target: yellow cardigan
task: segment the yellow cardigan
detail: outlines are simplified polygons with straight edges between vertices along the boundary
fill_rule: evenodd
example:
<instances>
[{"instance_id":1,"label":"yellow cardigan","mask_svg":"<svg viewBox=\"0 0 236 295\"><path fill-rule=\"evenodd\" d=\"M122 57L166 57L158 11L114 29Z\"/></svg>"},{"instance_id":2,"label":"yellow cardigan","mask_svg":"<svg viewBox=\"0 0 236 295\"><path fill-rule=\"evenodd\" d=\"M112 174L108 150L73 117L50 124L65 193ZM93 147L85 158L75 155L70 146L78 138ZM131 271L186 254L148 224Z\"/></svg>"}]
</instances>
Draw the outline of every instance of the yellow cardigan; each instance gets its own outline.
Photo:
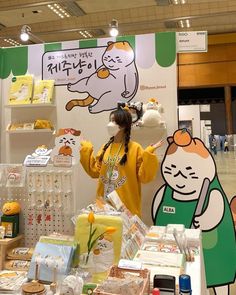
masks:
<instances>
[{"instance_id":1,"label":"yellow cardigan","mask_svg":"<svg viewBox=\"0 0 236 295\"><path fill-rule=\"evenodd\" d=\"M81 142L80 161L87 174L94 178L98 178L97 197L104 197L107 187L110 186L110 190L116 190L121 200L132 213L141 216L141 183L146 183L151 181L155 178L159 164L156 155L154 154L155 148L149 146L144 150L137 142L130 141L128 147L127 161L124 165L120 165L119 162L124 153L124 146L119 143L112 143L105 152L102 163L99 160L103 147L101 148L96 157L94 156L92 143L85 141ZM109 158L115 158L116 162L112 170L112 176L109 181L108 169L109 163Z\"/></svg>"}]
</instances>

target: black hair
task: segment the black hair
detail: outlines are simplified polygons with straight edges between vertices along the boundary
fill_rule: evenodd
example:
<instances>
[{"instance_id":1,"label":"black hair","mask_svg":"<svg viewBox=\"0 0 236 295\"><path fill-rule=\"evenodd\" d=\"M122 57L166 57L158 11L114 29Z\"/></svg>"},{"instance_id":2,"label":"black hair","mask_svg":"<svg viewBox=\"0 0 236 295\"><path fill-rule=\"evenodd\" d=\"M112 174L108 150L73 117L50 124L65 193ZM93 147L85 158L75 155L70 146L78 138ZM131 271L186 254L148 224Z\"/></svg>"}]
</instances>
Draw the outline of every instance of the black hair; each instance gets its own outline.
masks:
<instances>
[{"instance_id":1,"label":"black hair","mask_svg":"<svg viewBox=\"0 0 236 295\"><path fill-rule=\"evenodd\" d=\"M119 163L122 165L124 165L125 164L127 160L128 146L130 139L131 128L132 122L132 117L129 111L124 108L123 106L119 105L118 104L118 109L115 110L111 112L109 117L113 116L113 118L116 124L120 126L122 128L124 128L125 140L125 152L121 159ZM111 137L108 142L104 145L103 150L99 158L100 163L101 162L105 153L105 152L110 145L114 140L114 137Z\"/></svg>"}]
</instances>

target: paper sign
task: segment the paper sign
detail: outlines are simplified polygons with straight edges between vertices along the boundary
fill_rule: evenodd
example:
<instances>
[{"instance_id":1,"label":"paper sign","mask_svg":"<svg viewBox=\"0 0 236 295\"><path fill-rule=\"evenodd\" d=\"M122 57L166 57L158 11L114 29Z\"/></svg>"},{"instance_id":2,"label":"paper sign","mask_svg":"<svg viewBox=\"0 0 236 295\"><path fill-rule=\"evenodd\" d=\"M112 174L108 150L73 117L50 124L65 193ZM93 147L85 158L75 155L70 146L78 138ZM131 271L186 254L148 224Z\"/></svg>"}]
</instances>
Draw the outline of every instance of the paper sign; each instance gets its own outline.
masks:
<instances>
[{"instance_id":1,"label":"paper sign","mask_svg":"<svg viewBox=\"0 0 236 295\"><path fill-rule=\"evenodd\" d=\"M42 167L47 166L47 164L50 158L50 156L44 156L34 157L31 155L27 155L24 161L24 165L29 167L32 166L37 166Z\"/></svg>"},{"instance_id":2,"label":"paper sign","mask_svg":"<svg viewBox=\"0 0 236 295\"><path fill-rule=\"evenodd\" d=\"M176 35L176 44L177 52L207 52L207 31L190 31L188 32L177 32Z\"/></svg>"},{"instance_id":3,"label":"paper sign","mask_svg":"<svg viewBox=\"0 0 236 295\"><path fill-rule=\"evenodd\" d=\"M69 156L57 155L53 157L53 165L57 167L71 167L72 165L72 157Z\"/></svg>"}]
</instances>

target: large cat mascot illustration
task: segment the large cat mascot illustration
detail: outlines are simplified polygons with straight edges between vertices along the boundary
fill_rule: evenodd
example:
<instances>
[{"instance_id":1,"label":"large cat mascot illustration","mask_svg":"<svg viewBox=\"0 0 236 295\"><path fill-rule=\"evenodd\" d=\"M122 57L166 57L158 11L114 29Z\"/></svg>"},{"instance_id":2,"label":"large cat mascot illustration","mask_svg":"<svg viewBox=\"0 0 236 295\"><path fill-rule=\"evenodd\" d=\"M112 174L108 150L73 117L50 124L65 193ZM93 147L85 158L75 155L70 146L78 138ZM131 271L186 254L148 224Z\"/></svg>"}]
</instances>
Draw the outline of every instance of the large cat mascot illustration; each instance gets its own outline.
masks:
<instances>
[{"instance_id":1,"label":"large cat mascot illustration","mask_svg":"<svg viewBox=\"0 0 236 295\"><path fill-rule=\"evenodd\" d=\"M213 287L215 294L229 294L229 284L234 282L235 278L236 264L236 246L234 226L230 207L226 196L220 184L217 174L216 166L213 158L208 150L200 139L191 137L187 130L184 129L175 131L174 135L167 139L169 144L164 157L161 168L162 175L165 183L157 192L154 198L152 206L152 213L155 225L180 224L184 224L186 228L200 228L202 232L202 242L206 274L207 288Z\"/></svg>"},{"instance_id":2,"label":"large cat mascot illustration","mask_svg":"<svg viewBox=\"0 0 236 295\"><path fill-rule=\"evenodd\" d=\"M104 64L89 76L81 79L73 84L68 84L68 90L72 92L85 93L89 95L84 99L74 99L69 101L66 105L66 110L69 111L76 106L84 107L88 106L90 113L97 113L114 109L116 108L118 102L128 102L132 100L136 93L138 88L138 73L135 62L135 55L133 49L127 41L122 41L118 42L108 42L108 45L102 57L102 63Z\"/></svg>"}]
</instances>

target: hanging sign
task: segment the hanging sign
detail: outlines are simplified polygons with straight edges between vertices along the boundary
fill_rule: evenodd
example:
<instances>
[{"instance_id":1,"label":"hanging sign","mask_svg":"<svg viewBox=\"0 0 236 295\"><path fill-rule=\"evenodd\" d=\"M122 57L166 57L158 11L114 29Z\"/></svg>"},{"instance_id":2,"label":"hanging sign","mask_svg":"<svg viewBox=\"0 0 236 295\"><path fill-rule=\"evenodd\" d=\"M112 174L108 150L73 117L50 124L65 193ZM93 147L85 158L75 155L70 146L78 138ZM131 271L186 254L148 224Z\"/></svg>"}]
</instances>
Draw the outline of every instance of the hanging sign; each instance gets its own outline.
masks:
<instances>
[{"instance_id":1,"label":"hanging sign","mask_svg":"<svg viewBox=\"0 0 236 295\"><path fill-rule=\"evenodd\" d=\"M176 35L176 44L177 52L207 52L208 45L207 38L207 31L190 31L188 32L177 32Z\"/></svg>"}]
</instances>

